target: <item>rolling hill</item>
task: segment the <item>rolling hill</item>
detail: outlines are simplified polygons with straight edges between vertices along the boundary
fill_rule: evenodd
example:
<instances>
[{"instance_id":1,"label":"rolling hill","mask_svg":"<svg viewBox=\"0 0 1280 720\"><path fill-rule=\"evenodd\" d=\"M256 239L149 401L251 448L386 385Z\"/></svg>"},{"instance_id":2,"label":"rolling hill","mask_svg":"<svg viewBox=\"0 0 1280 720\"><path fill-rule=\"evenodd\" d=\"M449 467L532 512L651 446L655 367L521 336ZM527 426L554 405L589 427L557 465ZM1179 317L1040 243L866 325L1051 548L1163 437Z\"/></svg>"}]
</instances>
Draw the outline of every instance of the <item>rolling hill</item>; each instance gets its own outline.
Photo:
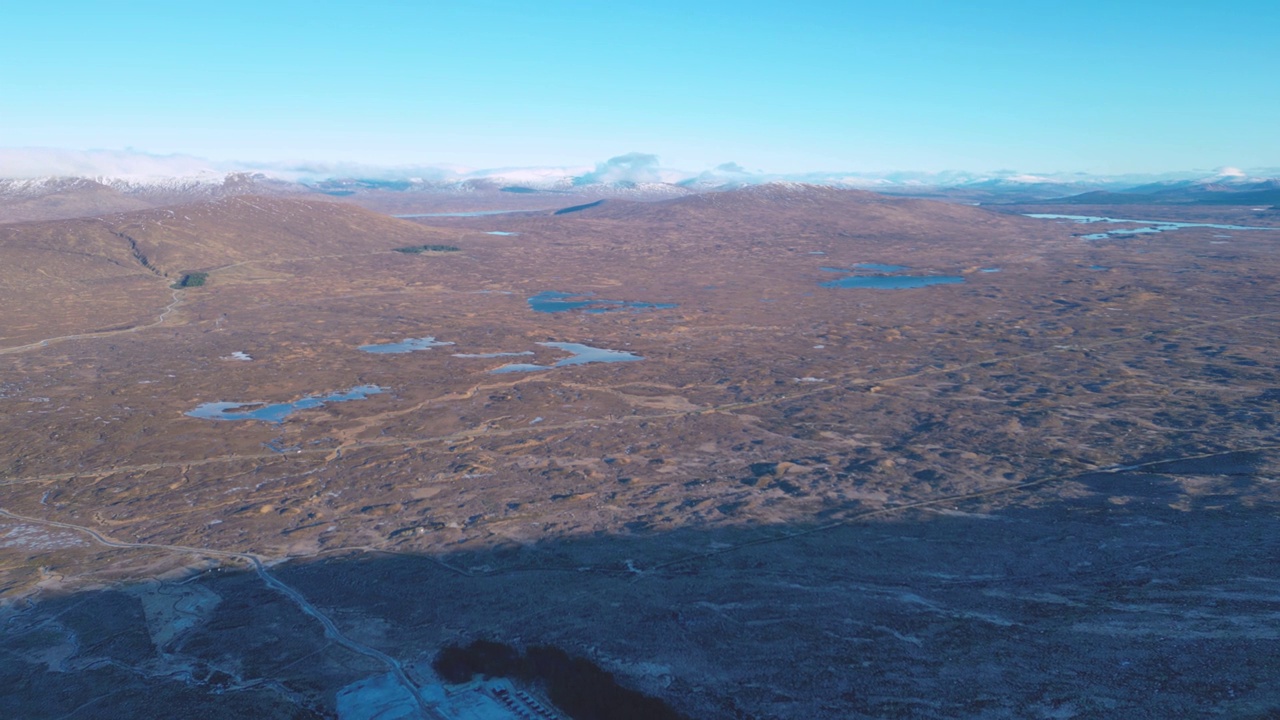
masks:
<instances>
[{"instance_id":1,"label":"rolling hill","mask_svg":"<svg viewBox=\"0 0 1280 720\"><path fill-rule=\"evenodd\" d=\"M171 297L170 286L191 271L207 272L234 264L389 251L400 246L432 244L455 237L454 233L388 217L361 208L322 201L249 196L225 198L206 203L81 219L0 225L0 304L7 308L0 330L0 345L10 347L50 337L79 333L112 331L154 321Z\"/></svg>"}]
</instances>

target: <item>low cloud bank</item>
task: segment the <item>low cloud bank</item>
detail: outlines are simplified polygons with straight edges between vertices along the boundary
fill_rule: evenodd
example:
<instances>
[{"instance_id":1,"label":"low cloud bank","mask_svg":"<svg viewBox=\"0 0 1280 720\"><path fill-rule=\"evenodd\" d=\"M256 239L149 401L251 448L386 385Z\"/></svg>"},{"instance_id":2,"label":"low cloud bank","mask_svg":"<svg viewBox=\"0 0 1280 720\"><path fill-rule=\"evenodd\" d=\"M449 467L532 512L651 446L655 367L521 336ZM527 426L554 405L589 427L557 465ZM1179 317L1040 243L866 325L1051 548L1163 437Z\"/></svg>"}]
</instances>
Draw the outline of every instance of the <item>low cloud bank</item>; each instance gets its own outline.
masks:
<instances>
[{"instance_id":1,"label":"low cloud bank","mask_svg":"<svg viewBox=\"0 0 1280 720\"><path fill-rule=\"evenodd\" d=\"M186 155L159 155L130 150L99 150L83 151L46 148L0 148L0 177L8 179L25 179L54 176L123 179L143 179L224 175L228 170L204 159Z\"/></svg>"}]
</instances>

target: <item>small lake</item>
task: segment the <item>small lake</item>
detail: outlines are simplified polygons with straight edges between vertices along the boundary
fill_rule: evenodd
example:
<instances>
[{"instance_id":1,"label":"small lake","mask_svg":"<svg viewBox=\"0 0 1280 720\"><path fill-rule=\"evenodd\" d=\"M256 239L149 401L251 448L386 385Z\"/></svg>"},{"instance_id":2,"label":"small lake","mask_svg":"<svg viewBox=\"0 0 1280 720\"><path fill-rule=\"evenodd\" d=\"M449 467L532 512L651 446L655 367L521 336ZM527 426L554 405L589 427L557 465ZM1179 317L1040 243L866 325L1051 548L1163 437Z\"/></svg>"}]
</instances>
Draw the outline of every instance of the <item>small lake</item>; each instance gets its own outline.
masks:
<instances>
[{"instance_id":1,"label":"small lake","mask_svg":"<svg viewBox=\"0 0 1280 720\"><path fill-rule=\"evenodd\" d=\"M539 342L541 346L554 348L571 353L570 357L560 359L551 365L521 364L510 364L495 369L489 372L496 374L539 371L571 366L598 363L629 362L643 360L643 357L629 352L597 348L577 343L553 342Z\"/></svg>"},{"instance_id":2,"label":"small lake","mask_svg":"<svg viewBox=\"0 0 1280 720\"><path fill-rule=\"evenodd\" d=\"M498 236L517 236L521 233L516 232L502 231L488 231L483 234Z\"/></svg>"},{"instance_id":3,"label":"small lake","mask_svg":"<svg viewBox=\"0 0 1280 720\"><path fill-rule=\"evenodd\" d=\"M310 396L288 403L273 404L234 402L217 402L203 403L185 415L196 418L225 421L234 420L255 420L274 423L280 423L295 411L320 407L326 404L366 399L368 396L382 393L386 389L376 385L362 385L343 391L321 396ZM237 411L239 408L254 408L250 410Z\"/></svg>"},{"instance_id":4,"label":"small lake","mask_svg":"<svg viewBox=\"0 0 1280 720\"><path fill-rule=\"evenodd\" d=\"M358 346L360 350L368 353L381 354L394 354L409 353L422 350L426 350L434 347L451 346L456 343L438 341L432 336L415 339L410 338L399 342Z\"/></svg>"},{"instance_id":5,"label":"small lake","mask_svg":"<svg viewBox=\"0 0 1280 720\"><path fill-rule=\"evenodd\" d=\"M960 276L933 276L890 274L878 275L851 275L838 279L819 283L819 287L830 288L899 289L919 288L934 285L964 283L964 278ZM909 269L908 266L876 263L857 263L850 268L820 267L820 271L836 273L854 273L860 270L867 270L883 273L896 273Z\"/></svg>"},{"instance_id":6,"label":"small lake","mask_svg":"<svg viewBox=\"0 0 1280 720\"><path fill-rule=\"evenodd\" d=\"M1035 213L1031 213L1024 216L1038 219L1055 220L1062 220L1077 224L1140 224L1144 227L1109 230L1104 232L1081 235L1084 240L1102 240L1133 235L1163 233L1188 228L1202 228L1238 231L1280 231L1280 228L1208 223L1197 223L1170 221L1114 218L1109 217Z\"/></svg>"},{"instance_id":7,"label":"small lake","mask_svg":"<svg viewBox=\"0 0 1280 720\"><path fill-rule=\"evenodd\" d=\"M629 310L634 311L669 309L678 307L677 303L652 303L595 298L594 293L573 293L554 291L545 291L528 298L529 305L535 312L550 313L577 311L593 314L599 314Z\"/></svg>"}]
</instances>

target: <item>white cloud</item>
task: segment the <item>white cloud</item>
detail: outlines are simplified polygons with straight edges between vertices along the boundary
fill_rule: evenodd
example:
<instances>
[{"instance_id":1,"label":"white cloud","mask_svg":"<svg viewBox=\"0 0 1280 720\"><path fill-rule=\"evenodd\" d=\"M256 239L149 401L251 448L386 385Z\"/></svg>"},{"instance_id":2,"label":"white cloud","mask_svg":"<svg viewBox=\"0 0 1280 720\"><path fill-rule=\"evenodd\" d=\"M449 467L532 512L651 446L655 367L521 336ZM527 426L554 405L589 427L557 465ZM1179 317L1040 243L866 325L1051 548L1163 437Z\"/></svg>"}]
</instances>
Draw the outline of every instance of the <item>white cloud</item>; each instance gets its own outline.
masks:
<instances>
[{"instance_id":1,"label":"white cloud","mask_svg":"<svg viewBox=\"0 0 1280 720\"><path fill-rule=\"evenodd\" d=\"M140 180L179 177L215 176L227 172L229 168L219 167L209 161L186 155L156 155L130 150L100 150L82 151L45 148L0 148L0 177L18 179L59 176Z\"/></svg>"},{"instance_id":2,"label":"white cloud","mask_svg":"<svg viewBox=\"0 0 1280 720\"><path fill-rule=\"evenodd\" d=\"M580 185L597 183L616 184L628 183L637 184L663 182L658 156L646 153L633 152L617 156L597 165L594 171L580 176L574 183Z\"/></svg>"}]
</instances>

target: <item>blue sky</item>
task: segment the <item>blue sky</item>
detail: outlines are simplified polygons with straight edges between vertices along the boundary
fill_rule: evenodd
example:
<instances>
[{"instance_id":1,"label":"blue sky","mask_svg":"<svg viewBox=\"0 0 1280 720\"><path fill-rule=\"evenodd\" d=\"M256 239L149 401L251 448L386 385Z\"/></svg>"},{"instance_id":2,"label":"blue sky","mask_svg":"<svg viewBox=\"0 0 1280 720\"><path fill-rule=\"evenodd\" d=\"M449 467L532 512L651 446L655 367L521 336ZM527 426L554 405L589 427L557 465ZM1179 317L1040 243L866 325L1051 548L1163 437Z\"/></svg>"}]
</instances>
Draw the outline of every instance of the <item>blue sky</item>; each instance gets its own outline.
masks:
<instances>
[{"instance_id":1,"label":"blue sky","mask_svg":"<svg viewBox=\"0 0 1280 720\"><path fill-rule=\"evenodd\" d=\"M473 166L583 165L629 151L656 153L666 165L697 170L730 161L769 172L829 170L982 170L1152 172L1224 166L1280 167L1280 3L1248 0L1232 3L1120 0L945 2L909 0L866 2L637 1L608 3L486 0L352 3L224 0L216 3L80 2L5 2L0 62L0 145L184 153L220 160L317 160L389 165L447 163Z\"/></svg>"}]
</instances>

